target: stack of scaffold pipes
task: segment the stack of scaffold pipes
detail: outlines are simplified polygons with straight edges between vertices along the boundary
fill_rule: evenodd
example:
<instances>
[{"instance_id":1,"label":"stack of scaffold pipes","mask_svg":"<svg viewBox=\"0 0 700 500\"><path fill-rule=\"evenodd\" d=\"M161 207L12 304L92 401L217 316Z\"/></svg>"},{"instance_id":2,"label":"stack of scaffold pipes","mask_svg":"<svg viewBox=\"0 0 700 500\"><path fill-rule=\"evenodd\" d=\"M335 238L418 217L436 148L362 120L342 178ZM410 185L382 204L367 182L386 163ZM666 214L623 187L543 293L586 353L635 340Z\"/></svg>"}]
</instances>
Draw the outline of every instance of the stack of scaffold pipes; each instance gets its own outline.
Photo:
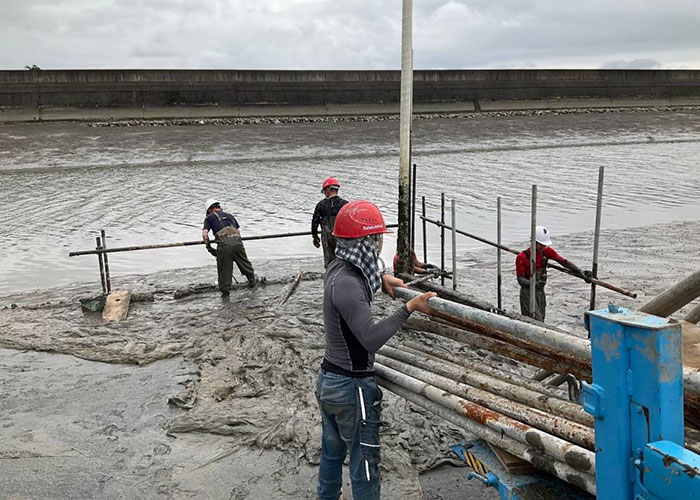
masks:
<instances>
[{"instance_id":1,"label":"stack of scaffold pipes","mask_svg":"<svg viewBox=\"0 0 700 500\"><path fill-rule=\"evenodd\" d=\"M590 341L540 323L528 322L438 297L430 299L429 304L436 312L430 319L413 315L406 324L408 328L422 332L417 340L394 341L380 350L375 358L375 369L380 385L476 436L590 493L595 495L595 454L593 420L577 402L570 401L564 391L523 375L529 370L521 366L511 371L488 364L492 356L480 356L472 359L435 346L441 344L440 337L521 362L532 367L572 376L579 380L591 380ZM700 378L697 373L685 372L686 413L691 413L696 422L700 407ZM700 432L688 427L686 434L686 447L700 449ZM409 300L420 292L404 288L394 290L400 299Z\"/></svg>"}]
</instances>

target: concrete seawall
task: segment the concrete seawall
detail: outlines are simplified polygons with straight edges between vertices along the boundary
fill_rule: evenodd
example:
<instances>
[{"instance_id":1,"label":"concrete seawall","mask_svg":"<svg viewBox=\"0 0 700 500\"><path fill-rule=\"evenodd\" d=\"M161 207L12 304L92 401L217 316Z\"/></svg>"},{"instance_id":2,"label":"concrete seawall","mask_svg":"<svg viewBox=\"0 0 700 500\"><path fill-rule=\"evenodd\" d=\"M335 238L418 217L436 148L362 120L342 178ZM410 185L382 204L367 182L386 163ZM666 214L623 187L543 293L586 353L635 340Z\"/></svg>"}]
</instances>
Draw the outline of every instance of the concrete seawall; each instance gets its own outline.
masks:
<instances>
[{"instance_id":1,"label":"concrete seawall","mask_svg":"<svg viewBox=\"0 0 700 500\"><path fill-rule=\"evenodd\" d=\"M400 90L400 71L164 70L25 70L21 71L0 71L0 121L104 120L113 119L328 115L398 114ZM421 70L414 73L414 111L418 113L543 109L681 105L700 105L700 70Z\"/></svg>"}]
</instances>

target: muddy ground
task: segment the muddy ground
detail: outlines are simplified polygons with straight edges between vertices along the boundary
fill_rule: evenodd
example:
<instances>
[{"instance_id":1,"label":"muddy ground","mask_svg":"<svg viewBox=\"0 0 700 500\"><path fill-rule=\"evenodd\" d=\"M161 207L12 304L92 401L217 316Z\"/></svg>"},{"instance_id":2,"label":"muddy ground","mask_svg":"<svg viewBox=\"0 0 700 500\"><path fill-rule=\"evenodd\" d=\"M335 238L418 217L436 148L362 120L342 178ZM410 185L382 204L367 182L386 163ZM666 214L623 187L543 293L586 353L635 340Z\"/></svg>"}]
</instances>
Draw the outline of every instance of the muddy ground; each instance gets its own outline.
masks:
<instances>
[{"instance_id":1,"label":"muddy ground","mask_svg":"<svg viewBox=\"0 0 700 500\"><path fill-rule=\"evenodd\" d=\"M215 266L117 278L115 285L138 293L125 323L104 324L95 314L81 312L77 299L96 291L93 283L0 298L0 466L3 487L1 498L249 498L314 498L320 439L320 424L312 387L323 355L324 343L320 312L320 261L281 260L266 262L252 260L270 279L266 287L236 289L227 300L211 289ZM466 469L444 465L455 462L448 445L470 437L387 391L383 413L383 497L400 499L496 498L495 492L463 479ZM603 232L600 276L641 294L635 301L600 289L599 305L610 301L634 307L691 272L700 260L700 221ZM548 322L583 334L582 315L588 302L588 287L578 280L552 272L548 286ZM495 251L466 253L460 260L460 290L494 301ZM580 264L590 260L590 232L555 239L556 250ZM504 301L507 309L517 305L517 286L512 275L512 259L506 255ZM308 273L286 304L279 305L299 268ZM399 306L386 298L376 302L378 316ZM444 341L445 348L477 359L481 355ZM507 370L521 369L491 355L488 362ZM393 341L410 338L428 341L419 334L402 331Z\"/></svg>"}]
</instances>

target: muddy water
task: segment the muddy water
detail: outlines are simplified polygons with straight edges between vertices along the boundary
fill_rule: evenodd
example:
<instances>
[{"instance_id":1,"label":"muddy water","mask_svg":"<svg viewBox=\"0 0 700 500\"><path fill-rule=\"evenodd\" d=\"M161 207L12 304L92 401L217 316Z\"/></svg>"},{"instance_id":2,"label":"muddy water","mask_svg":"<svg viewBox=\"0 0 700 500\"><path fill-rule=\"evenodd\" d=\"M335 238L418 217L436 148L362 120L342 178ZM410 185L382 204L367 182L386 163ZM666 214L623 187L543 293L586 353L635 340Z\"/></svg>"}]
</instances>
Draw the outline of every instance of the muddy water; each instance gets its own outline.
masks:
<instances>
[{"instance_id":1,"label":"muddy water","mask_svg":"<svg viewBox=\"0 0 700 500\"><path fill-rule=\"evenodd\" d=\"M97 283L96 257L66 257L69 250L92 248L100 227L106 229L112 246L168 242L198 239L201 221L203 200L215 196L240 219L246 235L305 230L319 195L318 185L326 175L338 175L343 185L341 194L349 199L368 198L377 202L390 219L395 219L398 129L396 120L367 123L338 123L175 127L91 128L84 124L25 124L0 126L0 294L81 282ZM700 219L700 177L696 161L700 154L700 111L685 112L489 117L416 121L414 128L414 160L419 166L418 193L428 198L428 214L437 217L440 191L457 200L458 226L490 237L495 233L495 196L503 196L505 241L523 241L528 231L530 183L539 184L539 219L557 236L589 230L593 226L598 166L606 166L605 228L612 229ZM115 276L213 264L211 258L201 247L115 254L109 263ZM321 257L306 238L248 243L248 250L253 260L290 257ZM432 260L436 260L437 232L429 231ZM459 252L475 247L473 242L461 240ZM390 260L393 245L389 243L384 258Z\"/></svg>"}]
</instances>

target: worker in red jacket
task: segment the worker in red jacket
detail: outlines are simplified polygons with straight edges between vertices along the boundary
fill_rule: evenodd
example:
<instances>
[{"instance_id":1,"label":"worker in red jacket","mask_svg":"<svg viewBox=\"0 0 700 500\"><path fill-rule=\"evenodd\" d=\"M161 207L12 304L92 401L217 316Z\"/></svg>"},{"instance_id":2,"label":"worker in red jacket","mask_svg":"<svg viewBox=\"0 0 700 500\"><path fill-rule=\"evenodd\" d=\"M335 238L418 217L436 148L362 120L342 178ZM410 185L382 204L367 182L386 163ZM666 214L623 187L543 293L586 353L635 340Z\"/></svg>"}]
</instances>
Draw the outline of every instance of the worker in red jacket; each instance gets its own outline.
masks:
<instances>
[{"instance_id":1,"label":"worker in red jacket","mask_svg":"<svg viewBox=\"0 0 700 500\"><path fill-rule=\"evenodd\" d=\"M546 298L544 290L547 280L547 268L548 260L554 260L570 270L576 275L590 282L591 272L582 270L577 266L560 255L551 247L552 242L547 227L537 225L536 230L536 302L534 311L530 311L530 248L519 253L516 259L516 274L518 282L521 287L520 292L520 305L522 314L544 322L546 309Z\"/></svg>"}]
</instances>

